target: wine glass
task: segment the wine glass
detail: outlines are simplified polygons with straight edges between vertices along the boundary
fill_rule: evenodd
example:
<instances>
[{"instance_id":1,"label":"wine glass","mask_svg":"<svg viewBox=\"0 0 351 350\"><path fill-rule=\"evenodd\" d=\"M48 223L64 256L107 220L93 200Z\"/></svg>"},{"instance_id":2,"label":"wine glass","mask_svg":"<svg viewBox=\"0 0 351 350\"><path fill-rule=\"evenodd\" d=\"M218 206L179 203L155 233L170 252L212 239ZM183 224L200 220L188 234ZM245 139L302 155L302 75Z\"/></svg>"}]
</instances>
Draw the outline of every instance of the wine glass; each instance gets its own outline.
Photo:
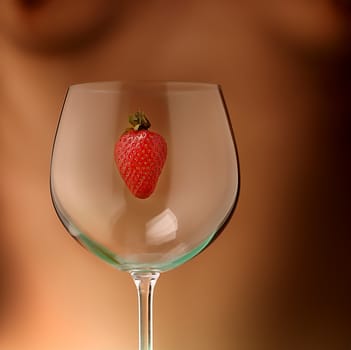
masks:
<instances>
[{"instance_id":1,"label":"wine glass","mask_svg":"<svg viewBox=\"0 0 351 350\"><path fill-rule=\"evenodd\" d=\"M179 82L151 82L116 81L78 84L70 86L65 99L56 133L52 155L50 184L53 203L58 216L69 233L89 251L120 270L130 273L135 283L138 293L139 327L139 350L152 350L152 311L153 289L160 274L184 263L198 254L216 238L231 217L238 198L239 186L239 171L237 154L233 133L221 89L218 85L205 83Z\"/></svg>"}]
</instances>

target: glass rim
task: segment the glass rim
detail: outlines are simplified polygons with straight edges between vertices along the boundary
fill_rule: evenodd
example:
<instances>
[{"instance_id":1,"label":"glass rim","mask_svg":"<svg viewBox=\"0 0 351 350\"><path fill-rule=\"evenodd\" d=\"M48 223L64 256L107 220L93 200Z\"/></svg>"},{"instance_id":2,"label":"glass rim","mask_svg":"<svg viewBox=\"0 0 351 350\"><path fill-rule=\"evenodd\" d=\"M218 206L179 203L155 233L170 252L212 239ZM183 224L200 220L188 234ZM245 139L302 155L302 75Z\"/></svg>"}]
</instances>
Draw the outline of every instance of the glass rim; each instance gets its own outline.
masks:
<instances>
[{"instance_id":1,"label":"glass rim","mask_svg":"<svg viewBox=\"0 0 351 350\"><path fill-rule=\"evenodd\" d=\"M221 90L221 85L217 83L197 81L187 81L165 80L108 80L104 81L94 81L69 84L68 90L84 90L94 92L110 92L119 91L125 88L134 88L161 87L167 88L169 90L209 90L207 89Z\"/></svg>"}]
</instances>

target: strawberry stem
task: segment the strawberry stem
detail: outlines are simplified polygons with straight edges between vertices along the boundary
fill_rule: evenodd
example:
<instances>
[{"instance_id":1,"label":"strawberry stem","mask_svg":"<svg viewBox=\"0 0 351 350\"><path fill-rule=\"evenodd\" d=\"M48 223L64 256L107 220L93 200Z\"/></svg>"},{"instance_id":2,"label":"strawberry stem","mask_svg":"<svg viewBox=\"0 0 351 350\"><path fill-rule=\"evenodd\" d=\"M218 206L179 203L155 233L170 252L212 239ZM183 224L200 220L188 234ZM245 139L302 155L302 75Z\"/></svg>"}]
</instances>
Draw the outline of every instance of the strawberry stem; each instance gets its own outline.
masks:
<instances>
[{"instance_id":1,"label":"strawberry stem","mask_svg":"<svg viewBox=\"0 0 351 350\"><path fill-rule=\"evenodd\" d=\"M141 130L146 130L150 128L151 124L147 117L145 113L141 111L137 111L129 116L129 122L132 126L133 127L132 129L136 131Z\"/></svg>"}]
</instances>

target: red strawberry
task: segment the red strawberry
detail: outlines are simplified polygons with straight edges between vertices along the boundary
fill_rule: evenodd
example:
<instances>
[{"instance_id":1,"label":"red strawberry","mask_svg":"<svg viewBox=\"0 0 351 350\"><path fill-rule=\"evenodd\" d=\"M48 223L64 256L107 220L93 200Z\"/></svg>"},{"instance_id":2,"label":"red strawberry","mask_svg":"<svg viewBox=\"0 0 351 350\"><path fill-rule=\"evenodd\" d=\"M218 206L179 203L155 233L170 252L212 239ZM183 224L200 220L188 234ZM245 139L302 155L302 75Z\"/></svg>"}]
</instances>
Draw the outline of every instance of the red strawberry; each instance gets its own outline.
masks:
<instances>
[{"instance_id":1,"label":"red strawberry","mask_svg":"<svg viewBox=\"0 0 351 350\"><path fill-rule=\"evenodd\" d=\"M138 198L144 199L149 197L154 191L166 159L167 153L167 146L166 142L162 136L154 132L148 130L151 125L144 112L137 112L129 117L129 122L133 127L125 131L116 143L114 153L115 161L121 176L132 193Z\"/></svg>"}]
</instances>

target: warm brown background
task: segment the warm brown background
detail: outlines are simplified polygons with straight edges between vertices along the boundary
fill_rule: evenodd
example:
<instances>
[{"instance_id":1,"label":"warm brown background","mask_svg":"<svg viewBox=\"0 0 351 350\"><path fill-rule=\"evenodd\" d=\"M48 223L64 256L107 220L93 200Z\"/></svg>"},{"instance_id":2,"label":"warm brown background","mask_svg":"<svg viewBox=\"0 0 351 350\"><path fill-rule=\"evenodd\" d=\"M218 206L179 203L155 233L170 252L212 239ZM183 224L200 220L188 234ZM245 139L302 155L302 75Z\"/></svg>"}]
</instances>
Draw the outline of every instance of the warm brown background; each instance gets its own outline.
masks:
<instances>
[{"instance_id":1,"label":"warm brown background","mask_svg":"<svg viewBox=\"0 0 351 350\"><path fill-rule=\"evenodd\" d=\"M351 16L348 1L219 0L142 1L88 0L2 0L0 7L0 288L0 348L8 350L112 350L117 349L132 350L137 348L137 317L135 287L128 275L114 270L86 252L67 235L55 215L50 200L48 185L50 153L55 128L66 88L73 82L120 79L200 80L221 83L224 90L238 143L242 174L241 198L233 219L220 238L206 252L187 264L162 276L156 289L155 318L155 349L230 350L326 349L345 350L350 348L350 161L350 70L349 63Z\"/></svg>"}]
</instances>

